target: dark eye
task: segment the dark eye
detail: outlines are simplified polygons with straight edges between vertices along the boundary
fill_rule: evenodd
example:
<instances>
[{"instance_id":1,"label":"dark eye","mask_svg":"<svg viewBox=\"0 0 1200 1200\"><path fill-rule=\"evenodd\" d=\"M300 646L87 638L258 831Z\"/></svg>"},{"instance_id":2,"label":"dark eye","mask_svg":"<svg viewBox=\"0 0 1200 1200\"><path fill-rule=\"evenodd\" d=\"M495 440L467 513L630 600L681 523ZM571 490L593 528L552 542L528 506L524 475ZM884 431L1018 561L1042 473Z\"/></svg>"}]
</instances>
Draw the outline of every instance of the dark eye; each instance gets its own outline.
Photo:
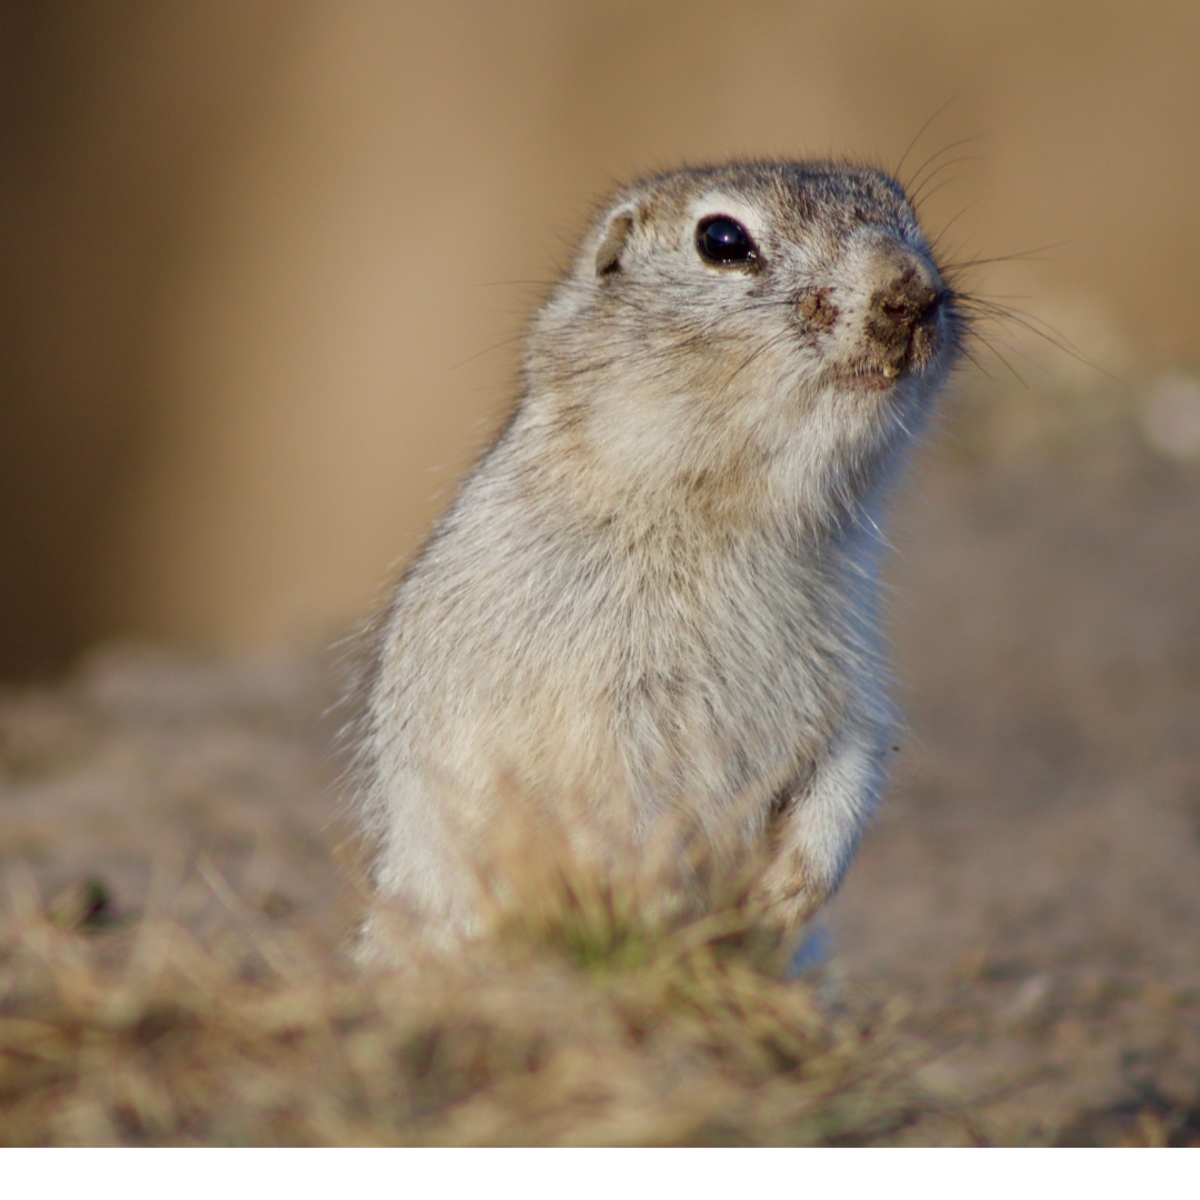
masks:
<instances>
[{"instance_id":1,"label":"dark eye","mask_svg":"<svg viewBox=\"0 0 1200 1200\"><path fill-rule=\"evenodd\" d=\"M712 215L701 220L697 228L696 241L697 249L704 259L718 265L742 265L755 262L758 257L758 251L744 227L729 217Z\"/></svg>"}]
</instances>

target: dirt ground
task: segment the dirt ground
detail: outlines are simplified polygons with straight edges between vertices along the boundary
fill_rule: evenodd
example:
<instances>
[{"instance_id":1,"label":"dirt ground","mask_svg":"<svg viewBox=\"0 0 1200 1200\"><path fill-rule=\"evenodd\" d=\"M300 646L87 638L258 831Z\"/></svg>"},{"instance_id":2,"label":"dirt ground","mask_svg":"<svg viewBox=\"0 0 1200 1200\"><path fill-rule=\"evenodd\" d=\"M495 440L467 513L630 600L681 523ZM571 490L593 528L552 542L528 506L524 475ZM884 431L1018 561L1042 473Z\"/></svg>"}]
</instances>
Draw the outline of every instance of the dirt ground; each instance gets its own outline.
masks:
<instances>
[{"instance_id":1,"label":"dirt ground","mask_svg":"<svg viewBox=\"0 0 1200 1200\"><path fill-rule=\"evenodd\" d=\"M897 501L892 606L898 701L907 721L890 800L827 915L831 958L822 970L832 1004L850 1007L903 1006L903 1031L921 1051L920 1083L973 1105L993 1141L1008 1144L1200 1144L1200 465L1159 457L1120 424L1061 445L982 455L952 429L925 457ZM201 930L239 904L335 947L355 908L348 826L338 817L336 676L325 653L302 651L268 660L193 662L148 648L109 647L91 654L63 684L0 696L0 859L9 888L35 884L51 905L94 904L118 920L165 909Z\"/></svg>"},{"instance_id":2,"label":"dirt ground","mask_svg":"<svg viewBox=\"0 0 1200 1200\"><path fill-rule=\"evenodd\" d=\"M834 963L855 986L904 997L912 1007L910 1022L940 1053L928 1069L982 1107L1001 1142L1119 1142L1140 1119L1143 1137L1200 1141L1200 552L1200 471L1165 461L1117 434L1064 453L1000 464L930 463L899 516L895 599L898 696L910 725L891 800L830 915L839 948Z\"/></svg>"}]
</instances>

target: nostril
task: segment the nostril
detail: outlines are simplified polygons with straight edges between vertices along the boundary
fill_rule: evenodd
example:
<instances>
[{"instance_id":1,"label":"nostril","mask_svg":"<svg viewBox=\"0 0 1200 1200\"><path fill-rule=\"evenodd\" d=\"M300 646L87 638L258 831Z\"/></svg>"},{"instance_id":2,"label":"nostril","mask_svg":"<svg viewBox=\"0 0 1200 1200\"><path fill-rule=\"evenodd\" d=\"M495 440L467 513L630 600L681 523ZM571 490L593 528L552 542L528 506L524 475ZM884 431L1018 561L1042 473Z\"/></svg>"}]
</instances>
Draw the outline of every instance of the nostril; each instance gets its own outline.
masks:
<instances>
[{"instance_id":1,"label":"nostril","mask_svg":"<svg viewBox=\"0 0 1200 1200\"><path fill-rule=\"evenodd\" d=\"M909 279L902 279L890 287L877 292L871 297L871 308L890 324L901 330L910 330L920 323L928 321L935 317L943 299L942 291Z\"/></svg>"}]
</instances>

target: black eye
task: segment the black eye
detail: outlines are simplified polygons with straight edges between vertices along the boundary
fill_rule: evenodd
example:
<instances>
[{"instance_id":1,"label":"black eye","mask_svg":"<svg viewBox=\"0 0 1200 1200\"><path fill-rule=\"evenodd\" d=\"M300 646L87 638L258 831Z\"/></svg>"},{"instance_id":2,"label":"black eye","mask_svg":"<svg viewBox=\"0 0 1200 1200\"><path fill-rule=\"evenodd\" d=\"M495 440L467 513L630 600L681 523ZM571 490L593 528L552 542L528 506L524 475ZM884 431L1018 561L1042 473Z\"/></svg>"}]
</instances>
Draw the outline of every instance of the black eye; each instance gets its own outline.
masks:
<instances>
[{"instance_id":1,"label":"black eye","mask_svg":"<svg viewBox=\"0 0 1200 1200\"><path fill-rule=\"evenodd\" d=\"M756 262L759 252L744 227L729 217L713 216L702 219L697 228L696 243L699 254L708 261L718 265L742 265Z\"/></svg>"}]
</instances>

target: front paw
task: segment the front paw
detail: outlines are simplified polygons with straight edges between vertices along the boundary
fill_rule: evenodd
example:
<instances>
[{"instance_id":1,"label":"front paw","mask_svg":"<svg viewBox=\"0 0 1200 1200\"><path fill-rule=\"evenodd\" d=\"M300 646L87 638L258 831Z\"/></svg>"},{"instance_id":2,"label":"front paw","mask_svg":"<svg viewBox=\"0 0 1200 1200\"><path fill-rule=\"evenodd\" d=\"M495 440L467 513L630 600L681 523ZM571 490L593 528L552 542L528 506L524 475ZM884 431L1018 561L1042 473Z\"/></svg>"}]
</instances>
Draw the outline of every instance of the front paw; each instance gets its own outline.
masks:
<instances>
[{"instance_id":1,"label":"front paw","mask_svg":"<svg viewBox=\"0 0 1200 1200\"><path fill-rule=\"evenodd\" d=\"M772 862L763 873L752 890L751 901L762 913L764 921L786 932L799 928L822 906L829 896L829 889L820 886L797 855L787 855Z\"/></svg>"}]
</instances>

